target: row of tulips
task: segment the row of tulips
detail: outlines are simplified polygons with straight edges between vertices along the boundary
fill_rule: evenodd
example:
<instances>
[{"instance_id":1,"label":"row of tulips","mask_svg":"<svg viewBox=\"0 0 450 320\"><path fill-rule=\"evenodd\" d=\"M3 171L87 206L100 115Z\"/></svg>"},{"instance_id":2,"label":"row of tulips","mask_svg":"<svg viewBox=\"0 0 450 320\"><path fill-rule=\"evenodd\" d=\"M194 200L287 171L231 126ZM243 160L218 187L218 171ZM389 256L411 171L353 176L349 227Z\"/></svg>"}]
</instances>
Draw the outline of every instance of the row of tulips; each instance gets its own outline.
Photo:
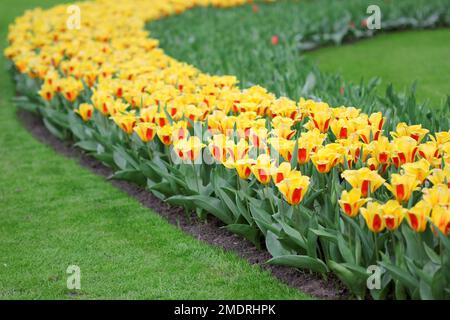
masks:
<instances>
[{"instance_id":1,"label":"row of tulips","mask_svg":"<svg viewBox=\"0 0 450 320\"><path fill-rule=\"evenodd\" d=\"M145 21L180 12L196 5L232 6L245 2L236 0L194 1L121 2L104 0L79 4L85 15L80 30L67 30L63 17L66 7L62 6L46 11L35 10L18 19L10 29L9 37L10 47L4 52L13 62L18 91L23 94L20 104L39 112L49 130L61 138L72 138L81 147L116 170L113 178L129 180L146 186L161 199L194 210L203 218L208 212L222 220L229 230L241 234L259 246L262 235L273 259L269 262L314 270L325 274L332 270L360 298L367 294L367 266L376 265L383 266L382 288L369 291L373 297L443 298L449 296L450 166L450 131L431 133L420 125L397 124L389 139L382 128L388 120L379 112L368 115L353 107L331 107L323 102L302 99L298 102L276 96L257 86L240 91L234 76L211 76L167 56L142 29ZM408 226L401 225L406 218Z\"/></svg>"}]
</instances>

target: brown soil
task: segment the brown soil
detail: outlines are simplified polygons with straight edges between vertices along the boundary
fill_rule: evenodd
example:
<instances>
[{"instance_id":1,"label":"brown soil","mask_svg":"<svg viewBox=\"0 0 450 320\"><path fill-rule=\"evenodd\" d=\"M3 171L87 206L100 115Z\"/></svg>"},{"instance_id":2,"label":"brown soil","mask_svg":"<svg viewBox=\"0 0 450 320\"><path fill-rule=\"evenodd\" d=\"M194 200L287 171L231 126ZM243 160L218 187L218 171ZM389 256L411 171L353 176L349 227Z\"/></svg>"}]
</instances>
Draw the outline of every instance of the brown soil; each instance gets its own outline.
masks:
<instances>
[{"instance_id":1,"label":"brown soil","mask_svg":"<svg viewBox=\"0 0 450 320\"><path fill-rule=\"evenodd\" d=\"M289 267L269 265L265 263L272 256L265 250L259 250L250 242L234 234L223 228L224 224L214 217L210 216L207 221L199 220L196 215L187 216L182 208L172 206L158 199L145 189L124 181L108 180L111 184L135 198L145 206L152 209L172 224L200 240L233 252L245 259L251 264L258 264L263 270L268 270L277 278L288 285L318 298L325 299L345 299L349 298L348 290L333 276L329 276L327 282L319 275ZM50 146L59 153L67 157L77 159L81 165L102 176L107 177L112 174L112 170L74 146L70 143L59 140L47 130L39 116L26 111L20 110L17 115L25 127L40 141Z\"/></svg>"}]
</instances>

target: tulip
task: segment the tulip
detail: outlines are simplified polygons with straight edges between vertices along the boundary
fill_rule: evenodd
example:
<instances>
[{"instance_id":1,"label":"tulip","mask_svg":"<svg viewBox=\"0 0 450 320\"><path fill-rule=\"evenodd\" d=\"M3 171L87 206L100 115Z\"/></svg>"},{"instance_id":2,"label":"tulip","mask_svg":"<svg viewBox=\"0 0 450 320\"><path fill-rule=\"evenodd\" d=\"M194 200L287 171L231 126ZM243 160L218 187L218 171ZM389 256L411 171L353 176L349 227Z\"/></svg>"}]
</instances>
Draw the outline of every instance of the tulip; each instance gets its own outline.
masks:
<instances>
[{"instance_id":1,"label":"tulip","mask_svg":"<svg viewBox=\"0 0 450 320\"><path fill-rule=\"evenodd\" d=\"M136 123L136 117L134 113L135 112L127 112L129 113L121 114L117 114L111 117L116 124L125 132L128 134L132 134L133 132L134 127Z\"/></svg>"},{"instance_id":2,"label":"tulip","mask_svg":"<svg viewBox=\"0 0 450 320\"><path fill-rule=\"evenodd\" d=\"M327 173L336 165L340 162L343 156L345 149L340 145L335 143L333 144L329 144L322 148L317 151L317 152L310 157L317 170L321 173Z\"/></svg>"},{"instance_id":3,"label":"tulip","mask_svg":"<svg viewBox=\"0 0 450 320\"><path fill-rule=\"evenodd\" d=\"M438 146L444 145L445 143L450 142L450 129L449 131L437 132L434 137L430 137L432 140L436 142Z\"/></svg>"},{"instance_id":4,"label":"tulip","mask_svg":"<svg viewBox=\"0 0 450 320\"><path fill-rule=\"evenodd\" d=\"M421 200L412 208L407 210L406 218L409 225L414 231L419 232L424 232L426 228L428 219L430 215L431 211L431 206L425 201Z\"/></svg>"},{"instance_id":5,"label":"tulip","mask_svg":"<svg viewBox=\"0 0 450 320\"><path fill-rule=\"evenodd\" d=\"M395 138L392 143L393 145L393 155L391 156L395 166L398 168L402 165L408 162L414 162L415 156L418 148L416 140L408 136L400 136L402 137Z\"/></svg>"},{"instance_id":6,"label":"tulip","mask_svg":"<svg viewBox=\"0 0 450 320\"><path fill-rule=\"evenodd\" d=\"M435 206L432 211L431 218L432 221L435 227L436 227L445 235L449 235L450 233L450 211L449 207L437 206Z\"/></svg>"},{"instance_id":7,"label":"tulip","mask_svg":"<svg viewBox=\"0 0 450 320\"><path fill-rule=\"evenodd\" d=\"M450 189L450 166L446 165L443 169L433 169L427 179L434 185L443 184L447 184L449 189Z\"/></svg>"},{"instance_id":8,"label":"tulip","mask_svg":"<svg viewBox=\"0 0 450 320\"><path fill-rule=\"evenodd\" d=\"M403 175L397 174L391 174L391 183L389 184L386 183L385 185L391 192L399 202L403 202L408 201L412 194L412 192L418 189L417 187L420 183L416 176L407 174Z\"/></svg>"},{"instance_id":9,"label":"tulip","mask_svg":"<svg viewBox=\"0 0 450 320\"><path fill-rule=\"evenodd\" d=\"M384 224L388 230L393 231L397 229L400 225L403 220L407 210L402 207L396 200L390 200L382 206L383 218Z\"/></svg>"},{"instance_id":10,"label":"tulip","mask_svg":"<svg viewBox=\"0 0 450 320\"><path fill-rule=\"evenodd\" d=\"M249 178L248 177L251 175L251 166L256 162L252 159L244 158L246 159L240 159L235 162L234 163L234 167L240 178L244 180Z\"/></svg>"},{"instance_id":11,"label":"tulip","mask_svg":"<svg viewBox=\"0 0 450 320\"><path fill-rule=\"evenodd\" d=\"M289 140L282 138L270 138L269 141L270 145L283 157L285 161L291 161L294 150L295 145L295 141Z\"/></svg>"},{"instance_id":12,"label":"tulip","mask_svg":"<svg viewBox=\"0 0 450 320\"><path fill-rule=\"evenodd\" d=\"M401 166L406 174L409 175L415 176L417 180L421 183L427 178L431 171L430 170L430 164L427 160L423 159L419 160L419 161L411 163L407 163Z\"/></svg>"},{"instance_id":13,"label":"tulip","mask_svg":"<svg viewBox=\"0 0 450 320\"><path fill-rule=\"evenodd\" d=\"M156 133L156 128L155 124L147 122L139 122L134 128L134 130L139 137L143 142L147 142L152 141Z\"/></svg>"},{"instance_id":14,"label":"tulip","mask_svg":"<svg viewBox=\"0 0 450 320\"><path fill-rule=\"evenodd\" d=\"M190 138L177 140L174 144L174 149L177 154L181 159L185 161L189 160L192 161L196 160L199 156L202 150L205 146L198 137L192 135Z\"/></svg>"},{"instance_id":15,"label":"tulip","mask_svg":"<svg viewBox=\"0 0 450 320\"><path fill-rule=\"evenodd\" d=\"M418 153L422 158L427 160L428 162L432 164L437 161L438 163L440 159L437 159L439 155L439 151L438 144L434 141L429 141L427 142L419 145L418 148Z\"/></svg>"},{"instance_id":16,"label":"tulip","mask_svg":"<svg viewBox=\"0 0 450 320\"><path fill-rule=\"evenodd\" d=\"M385 120L381 112L377 112L371 114L368 119L368 124L379 131L381 131L383 127Z\"/></svg>"},{"instance_id":17,"label":"tulip","mask_svg":"<svg viewBox=\"0 0 450 320\"><path fill-rule=\"evenodd\" d=\"M231 140L227 140L226 147L227 151L227 155L233 159L235 161L245 158L248 154L249 148L247 141L244 139L240 139L238 143L237 144L233 141Z\"/></svg>"},{"instance_id":18,"label":"tulip","mask_svg":"<svg viewBox=\"0 0 450 320\"><path fill-rule=\"evenodd\" d=\"M382 136L376 141L372 141L368 147L369 148L372 155L379 163L384 165L389 163L392 147L387 137Z\"/></svg>"},{"instance_id":19,"label":"tulip","mask_svg":"<svg viewBox=\"0 0 450 320\"><path fill-rule=\"evenodd\" d=\"M53 99L55 92L55 90L53 86L46 83L45 84L41 86L41 88L38 93L43 99L47 101L51 101Z\"/></svg>"},{"instance_id":20,"label":"tulip","mask_svg":"<svg viewBox=\"0 0 450 320\"><path fill-rule=\"evenodd\" d=\"M76 113L80 115L83 121L87 121L91 119L93 114L93 107L91 104L83 103L81 104L80 104L77 110L75 110Z\"/></svg>"},{"instance_id":21,"label":"tulip","mask_svg":"<svg viewBox=\"0 0 450 320\"><path fill-rule=\"evenodd\" d=\"M419 143L423 138L429 131L430 130L424 129L423 130L422 125L414 125L408 126L406 123L402 122L397 124L396 130L395 132L391 132L391 135L396 138L400 137L404 137L407 136L412 138L417 142Z\"/></svg>"},{"instance_id":22,"label":"tulip","mask_svg":"<svg viewBox=\"0 0 450 320\"><path fill-rule=\"evenodd\" d=\"M309 177L303 175L298 171L293 171L283 180L277 184L278 189L283 195L285 199L289 204L294 205L298 205L303 199L308 189L310 181Z\"/></svg>"},{"instance_id":23,"label":"tulip","mask_svg":"<svg viewBox=\"0 0 450 320\"><path fill-rule=\"evenodd\" d=\"M325 133L328 131L331 118L332 114L330 110L321 110L310 115L314 125L320 132Z\"/></svg>"},{"instance_id":24,"label":"tulip","mask_svg":"<svg viewBox=\"0 0 450 320\"><path fill-rule=\"evenodd\" d=\"M367 197L369 195L369 191L372 193L376 191L380 186L382 186L385 181L379 174L373 171L366 167L356 170L346 170L340 175L354 188L360 190L363 197Z\"/></svg>"},{"instance_id":25,"label":"tulip","mask_svg":"<svg viewBox=\"0 0 450 320\"><path fill-rule=\"evenodd\" d=\"M272 161L269 155L265 154L261 154L256 160L255 164L251 166L251 170L252 172L255 176L258 181L263 184L267 184L270 182L271 178Z\"/></svg>"},{"instance_id":26,"label":"tulip","mask_svg":"<svg viewBox=\"0 0 450 320\"><path fill-rule=\"evenodd\" d=\"M423 200L428 203L431 207L440 206L448 206L450 202L450 190L446 185L442 184L438 184L431 187L433 188L428 188L423 190Z\"/></svg>"},{"instance_id":27,"label":"tulip","mask_svg":"<svg viewBox=\"0 0 450 320\"><path fill-rule=\"evenodd\" d=\"M342 209L345 214L352 218L356 217L358 213L360 208L369 200L367 199L361 198L362 195L360 190L358 189L353 189L349 192L348 193L345 189L341 195L341 200L340 198L339 203Z\"/></svg>"},{"instance_id":28,"label":"tulip","mask_svg":"<svg viewBox=\"0 0 450 320\"><path fill-rule=\"evenodd\" d=\"M348 138L350 134L354 132L354 129L351 122L346 119L333 119L330 124L331 130L337 139L346 139Z\"/></svg>"},{"instance_id":29,"label":"tulip","mask_svg":"<svg viewBox=\"0 0 450 320\"><path fill-rule=\"evenodd\" d=\"M169 125L165 125L164 127L160 127L157 131L157 134L160 140L164 145L168 145L172 144L173 138L173 127Z\"/></svg>"},{"instance_id":30,"label":"tulip","mask_svg":"<svg viewBox=\"0 0 450 320\"><path fill-rule=\"evenodd\" d=\"M277 184L284 180L289 174L291 171L292 170L291 165L289 162L282 162L278 167L273 169L272 172L272 180L273 178L275 184Z\"/></svg>"},{"instance_id":31,"label":"tulip","mask_svg":"<svg viewBox=\"0 0 450 320\"><path fill-rule=\"evenodd\" d=\"M208 148L211 154L214 158L216 160L220 162L221 162L225 161L227 149L226 150L227 138L225 135L221 134L217 134L212 137L212 138L209 143Z\"/></svg>"},{"instance_id":32,"label":"tulip","mask_svg":"<svg viewBox=\"0 0 450 320\"><path fill-rule=\"evenodd\" d=\"M385 227L382 211L382 205L376 202L370 202L367 204L367 208L361 208L361 213L364 218L369 229L373 232L377 233L383 231Z\"/></svg>"}]
</instances>

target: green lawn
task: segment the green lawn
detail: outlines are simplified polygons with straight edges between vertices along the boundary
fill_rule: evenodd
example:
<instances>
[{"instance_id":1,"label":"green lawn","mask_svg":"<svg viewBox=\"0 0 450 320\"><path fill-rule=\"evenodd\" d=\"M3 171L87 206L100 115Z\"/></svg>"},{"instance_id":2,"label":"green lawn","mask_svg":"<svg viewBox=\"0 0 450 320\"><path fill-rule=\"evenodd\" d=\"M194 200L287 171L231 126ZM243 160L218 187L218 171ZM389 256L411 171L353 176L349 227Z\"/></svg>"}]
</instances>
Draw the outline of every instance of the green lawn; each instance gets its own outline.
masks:
<instances>
[{"instance_id":1,"label":"green lawn","mask_svg":"<svg viewBox=\"0 0 450 320\"><path fill-rule=\"evenodd\" d=\"M340 72L345 79L359 81L363 76L366 80L372 77L380 77L382 84L378 90L384 90L387 84L392 83L401 90L417 81L418 87L417 93L419 99L429 99L434 103L438 103L448 95L450 95L450 29L441 29L430 31L412 31L384 34L375 37L375 38L337 47L321 48L306 55L317 63L322 70L329 72Z\"/></svg>"},{"instance_id":2,"label":"green lawn","mask_svg":"<svg viewBox=\"0 0 450 320\"><path fill-rule=\"evenodd\" d=\"M3 71L0 75L0 205L0 299L131 298L178 299L302 299L308 296L282 284L265 272L232 254L198 241L169 224L157 215L112 186L102 178L81 167L74 161L57 154L50 148L36 141L21 125L16 116L16 109L11 100L14 94L14 86L8 74ZM38 0L19 1L11 0L2 0L0 4L1 23L0 28L1 48L3 52L8 24L26 9L43 4ZM81 290L74 295L66 287L66 267L74 264L81 268ZM59 1L45 1L47 7ZM3 55L0 59L0 65L6 64Z\"/></svg>"}]
</instances>

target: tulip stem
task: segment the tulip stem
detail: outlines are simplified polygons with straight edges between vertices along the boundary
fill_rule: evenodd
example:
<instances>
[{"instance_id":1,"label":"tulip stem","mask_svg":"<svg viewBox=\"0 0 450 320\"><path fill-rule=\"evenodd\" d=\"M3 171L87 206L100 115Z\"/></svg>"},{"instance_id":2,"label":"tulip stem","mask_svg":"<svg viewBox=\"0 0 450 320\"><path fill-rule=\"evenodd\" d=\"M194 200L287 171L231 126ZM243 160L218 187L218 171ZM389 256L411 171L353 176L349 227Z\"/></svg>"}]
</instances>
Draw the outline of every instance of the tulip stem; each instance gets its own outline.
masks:
<instances>
[{"instance_id":1,"label":"tulip stem","mask_svg":"<svg viewBox=\"0 0 450 320\"><path fill-rule=\"evenodd\" d=\"M379 258L379 253L378 246L377 235L376 233L372 233L374 234L375 250L376 258L376 262L378 262Z\"/></svg>"},{"instance_id":2,"label":"tulip stem","mask_svg":"<svg viewBox=\"0 0 450 320\"><path fill-rule=\"evenodd\" d=\"M151 149L150 142L148 142L147 145L147 151L149 158L150 161L153 157L152 151Z\"/></svg>"},{"instance_id":3,"label":"tulip stem","mask_svg":"<svg viewBox=\"0 0 450 320\"><path fill-rule=\"evenodd\" d=\"M173 165L171 157L171 151L169 146L165 145L165 149L168 159L168 161L171 166Z\"/></svg>"},{"instance_id":4,"label":"tulip stem","mask_svg":"<svg viewBox=\"0 0 450 320\"><path fill-rule=\"evenodd\" d=\"M272 199L269 194L269 184L266 184L266 196L269 200L271 206L272 212L273 213L275 213L275 210Z\"/></svg>"},{"instance_id":5,"label":"tulip stem","mask_svg":"<svg viewBox=\"0 0 450 320\"><path fill-rule=\"evenodd\" d=\"M200 195L199 175L200 176L197 171L197 169L195 165L194 160L192 160L192 166L194 171L195 179L197 187L197 190Z\"/></svg>"}]
</instances>

